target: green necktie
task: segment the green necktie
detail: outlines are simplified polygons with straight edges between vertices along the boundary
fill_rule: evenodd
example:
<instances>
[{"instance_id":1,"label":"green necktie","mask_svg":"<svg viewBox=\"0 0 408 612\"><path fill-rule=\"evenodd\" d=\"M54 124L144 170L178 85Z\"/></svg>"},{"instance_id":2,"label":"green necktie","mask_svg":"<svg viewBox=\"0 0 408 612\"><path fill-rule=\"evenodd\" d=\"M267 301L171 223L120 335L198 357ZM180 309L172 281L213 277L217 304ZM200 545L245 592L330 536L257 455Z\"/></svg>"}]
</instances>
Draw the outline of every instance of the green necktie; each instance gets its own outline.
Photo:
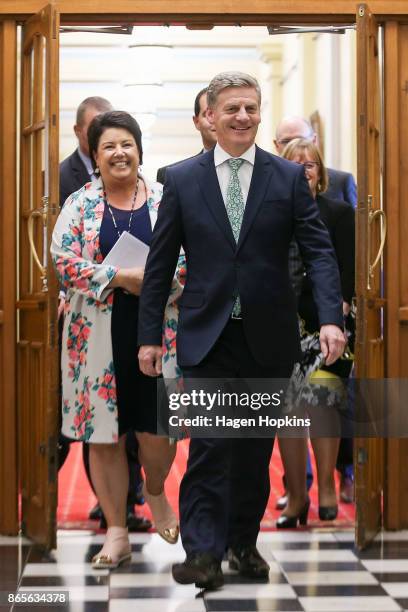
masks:
<instances>
[{"instance_id":1,"label":"green necktie","mask_svg":"<svg viewBox=\"0 0 408 612\"><path fill-rule=\"evenodd\" d=\"M232 158L228 160L231 171L230 177L227 189L226 200L226 209L233 233L236 243L238 242L245 208L243 196L238 174L238 171L245 160L238 158L236 159ZM232 312L233 316L239 316L241 312L240 298L237 296Z\"/></svg>"}]
</instances>

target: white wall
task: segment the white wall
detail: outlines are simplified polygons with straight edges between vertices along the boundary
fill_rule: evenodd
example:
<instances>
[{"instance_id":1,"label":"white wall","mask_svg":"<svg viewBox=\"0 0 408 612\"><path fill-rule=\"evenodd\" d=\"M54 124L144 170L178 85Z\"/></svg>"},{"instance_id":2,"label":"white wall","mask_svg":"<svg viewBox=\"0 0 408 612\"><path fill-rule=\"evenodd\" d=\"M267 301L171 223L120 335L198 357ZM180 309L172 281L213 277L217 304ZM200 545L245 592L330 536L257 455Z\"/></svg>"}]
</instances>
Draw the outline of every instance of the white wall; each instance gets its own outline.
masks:
<instances>
[{"instance_id":1,"label":"white wall","mask_svg":"<svg viewBox=\"0 0 408 612\"><path fill-rule=\"evenodd\" d=\"M355 56L354 31L343 36L307 34L303 35L269 36L266 27L217 27L210 31L189 31L182 27L135 27L132 37L121 35L73 33L61 34L60 72L61 76L60 99L61 159L67 156L77 145L72 130L77 105L87 96L101 95L111 100L115 107L127 109L123 86L123 80L154 78L161 77L163 85L155 88L155 96L138 93L142 88L132 88L145 110L155 110L155 118L149 135L145 129L145 174L154 178L157 167L193 155L201 148L200 138L192 123L193 104L196 93L207 84L213 75L224 70L239 70L250 73L259 78L263 92L262 117L257 143L270 151L273 147L272 141L277 121L282 115L295 114L308 116L315 110L319 110L325 126L325 156L329 165L354 171L355 165L355 94L354 71ZM144 42L174 45L159 66L155 66L152 59L139 61L129 57L127 45Z\"/></svg>"}]
</instances>

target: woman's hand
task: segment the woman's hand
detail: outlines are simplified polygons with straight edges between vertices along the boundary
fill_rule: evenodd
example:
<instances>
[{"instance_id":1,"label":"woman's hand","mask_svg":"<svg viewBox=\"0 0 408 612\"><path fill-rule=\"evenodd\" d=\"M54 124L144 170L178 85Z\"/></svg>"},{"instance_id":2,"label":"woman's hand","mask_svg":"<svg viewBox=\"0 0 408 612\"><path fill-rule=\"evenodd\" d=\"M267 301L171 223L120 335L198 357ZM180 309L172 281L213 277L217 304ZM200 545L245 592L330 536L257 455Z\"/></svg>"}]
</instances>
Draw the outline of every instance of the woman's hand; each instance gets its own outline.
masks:
<instances>
[{"instance_id":1,"label":"woman's hand","mask_svg":"<svg viewBox=\"0 0 408 612\"><path fill-rule=\"evenodd\" d=\"M110 283L110 287L118 287L123 289L129 293L135 295L140 295L143 281L144 273L144 268L140 267L135 267L133 268L122 268L117 272L115 276Z\"/></svg>"},{"instance_id":2,"label":"woman's hand","mask_svg":"<svg viewBox=\"0 0 408 612\"><path fill-rule=\"evenodd\" d=\"M345 334L337 325L327 324L320 327L320 342L321 350L325 359L325 365L331 365L343 354L346 342Z\"/></svg>"}]
</instances>

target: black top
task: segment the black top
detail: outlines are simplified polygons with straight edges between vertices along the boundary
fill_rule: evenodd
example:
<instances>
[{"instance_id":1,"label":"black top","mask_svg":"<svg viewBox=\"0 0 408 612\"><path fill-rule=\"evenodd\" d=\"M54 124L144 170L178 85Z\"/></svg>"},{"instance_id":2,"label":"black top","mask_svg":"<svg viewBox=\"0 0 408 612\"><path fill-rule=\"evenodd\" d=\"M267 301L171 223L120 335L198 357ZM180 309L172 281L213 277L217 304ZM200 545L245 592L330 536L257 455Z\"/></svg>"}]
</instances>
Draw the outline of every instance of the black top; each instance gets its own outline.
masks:
<instances>
[{"instance_id":1,"label":"black top","mask_svg":"<svg viewBox=\"0 0 408 612\"><path fill-rule=\"evenodd\" d=\"M112 347L117 393L118 420L119 436L128 431L146 431L152 433L157 433L156 379L144 375L140 371L137 358L138 344L137 334L139 297L116 288L114 292L114 298L111 323ZM152 230L148 208L146 202L142 207L134 211L130 231L132 235L150 245ZM104 258L119 238L107 205L106 204L100 232L100 247ZM114 215L119 232L129 231L129 221L131 212L111 207Z\"/></svg>"},{"instance_id":2,"label":"black top","mask_svg":"<svg viewBox=\"0 0 408 612\"><path fill-rule=\"evenodd\" d=\"M340 273L343 300L350 304L355 292L355 212L353 207L350 203L338 200L331 200L323 194L317 196L316 200L320 213L321 218L328 230L333 244L337 259ZM316 306L313 299L311 283L306 273L303 280L298 310L301 318L305 320L306 328L310 333L319 329L319 324Z\"/></svg>"},{"instance_id":3,"label":"black top","mask_svg":"<svg viewBox=\"0 0 408 612\"><path fill-rule=\"evenodd\" d=\"M143 206L133 212L131 228L129 230L129 222L131 211L119 209L111 206L119 232L127 231L150 247L152 231L150 217L146 202ZM107 205L105 205L103 219L101 226L100 237L100 247L103 257L106 257L118 239L118 234L113 222L111 214Z\"/></svg>"}]
</instances>

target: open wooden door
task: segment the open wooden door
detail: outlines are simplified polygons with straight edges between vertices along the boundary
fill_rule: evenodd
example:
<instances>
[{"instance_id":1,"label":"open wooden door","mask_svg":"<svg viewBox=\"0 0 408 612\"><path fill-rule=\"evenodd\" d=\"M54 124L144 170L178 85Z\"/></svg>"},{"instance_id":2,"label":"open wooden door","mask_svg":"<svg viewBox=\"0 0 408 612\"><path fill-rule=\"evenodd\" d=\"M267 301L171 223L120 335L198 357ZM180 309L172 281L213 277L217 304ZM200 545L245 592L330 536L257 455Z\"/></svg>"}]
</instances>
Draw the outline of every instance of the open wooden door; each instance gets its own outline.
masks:
<instances>
[{"instance_id":1,"label":"open wooden door","mask_svg":"<svg viewBox=\"0 0 408 612\"><path fill-rule=\"evenodd\" d=\"M381 81L382 60L379 42L379 28L367 5L359 5L357 15L357 66L358 186L356 287L357 301L356 379L380 379L384 377L384 353L383 318L385 303L383 292L383 273L381 257L386 231L385 217L382 207L382 160ZM356 542L358 547L363 548L373 539L382 526L382 496L384 488L384 440L380 438L355 439L356 517ZM371 415L373 420L379 415Z\"/></svg>"},{"instance_id":2,"label":"open wooden door","mask_svg":"<svg viewBox=\"0 0 408 612\"><path fill-rule=\"evenodd\" d=\"M22 527L25 534L47 548L55 547L57 488L56 454L58 403L58 354L56 320L57 306L57 284L52 268L49 252L51 233L58 211L59 168L58 159L59 15L53 5L48 5L23 25L21 85L21 146L20 157L21 171L19 237L19 298L17 303L18 321L17 391L19 426L19 456L22 499Z\"/></svg>"}]
</instances>

